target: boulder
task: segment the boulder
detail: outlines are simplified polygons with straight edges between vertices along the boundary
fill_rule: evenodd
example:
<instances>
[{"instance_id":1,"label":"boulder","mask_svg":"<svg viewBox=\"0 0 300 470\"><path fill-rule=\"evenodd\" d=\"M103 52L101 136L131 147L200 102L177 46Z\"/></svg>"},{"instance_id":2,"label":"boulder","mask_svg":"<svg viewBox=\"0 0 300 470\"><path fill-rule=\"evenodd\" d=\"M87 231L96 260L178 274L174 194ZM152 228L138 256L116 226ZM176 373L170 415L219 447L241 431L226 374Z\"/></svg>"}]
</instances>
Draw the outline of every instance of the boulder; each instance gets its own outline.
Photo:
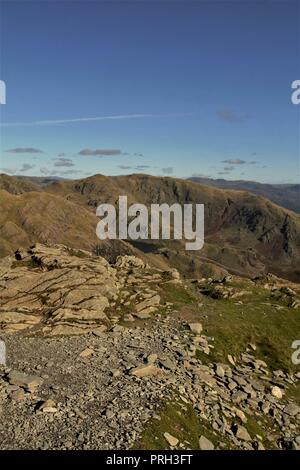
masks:
<instances>
[{"instance_id":1,"label":"boulder","mask_svg":"<svg viewBox=\"0 0 300 470\"><path fill-rule=\"evenodd\" d=\"M252 439L247 430L245 427L241 426L237 425L239 426L236 426L235 433L236 438L245 441L251 441Z\"/></svg>"},{"instance_id":2,"label":"boulder","mask_svg":"<svg viewBox=\"0 0 300 470\"><path fill-rule=\"evenodd\" d=\"M148 365L139 367L132 369L131 368L130 374L135 376L141 378L149 376L157 375L159 373L159 369L152 364L150 364Z\"/></svg>"},{"instance_id":3,"label":"boulder","mask_svg":"<svg viewBox=\"0 0 300 470\"><path fill-rule=\"evenodd\" d=\"M279 399L281 399L283 397L283 393L282 389L277 386L275 386L271 388L271 394L275 397Z\"/></svg>"},{"instance_id":4,"label":"boulder","mask_svg":"<svg viewBox=\"0 0 300 470\"><path fill-rule=\"evenodd\" d=\"M158 294L144 300L136 305L136 312L145 312L145 311L147 309L153 307L151 308L158 306L160 302L160 297ZM149 309L147 312L145 313L149 313Z\"/></svg>"},{"instance_id":5,"label":"boulder","mask_svg":"<svg viewBox=\"0 0 300 470\"><path fill-rule=\"evenodd\" d=\"M17 370L12 370L8 375L8 380L11 385L16 385L25 389L31 392L35 391L38 387L42 385L44 380L40 377L36 375L28 375L22 372L16 371Z\"/></svg>"},{"instance_id":6,"label":"boulder","mask_svg":"<svg viewBox=\"0 0 300 470\"><path fill-rule=\"evenodd\" d=\"M189 325L188 325L191 331L195 334L201 334L201 333L203 329L202 324L198 322L196 323L189 323Z\"/></svg>"}]
</instances>

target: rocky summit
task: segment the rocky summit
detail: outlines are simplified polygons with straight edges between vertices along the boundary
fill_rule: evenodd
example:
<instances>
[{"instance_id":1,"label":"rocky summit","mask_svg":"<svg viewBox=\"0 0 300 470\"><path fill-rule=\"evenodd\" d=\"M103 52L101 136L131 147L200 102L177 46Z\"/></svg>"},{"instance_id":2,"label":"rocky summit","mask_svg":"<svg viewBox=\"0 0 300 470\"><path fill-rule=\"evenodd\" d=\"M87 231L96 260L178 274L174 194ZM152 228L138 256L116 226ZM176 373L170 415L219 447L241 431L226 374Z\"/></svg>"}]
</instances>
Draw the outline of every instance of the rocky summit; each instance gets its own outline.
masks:
<instances>
[{"instance_id":1,"label":"rocky summit","mask_svg":"<svg viewBox=\"0 0 300 470\"><path fill-rule=\"evenodd\" d=\"M160 269L133 255L117 256L113 263L83 250L75 250L63 245L35 245L0 260L0 336L6 345L7 364L0 366L0 449L193 449L210 450L233 449L255 450L274 449L300 449L300 372L291 359L291 345L300 326L299 285L271 275L250 279L233 276L189 279L181 276L178 271Z\"/></svg>"}]
</instances>

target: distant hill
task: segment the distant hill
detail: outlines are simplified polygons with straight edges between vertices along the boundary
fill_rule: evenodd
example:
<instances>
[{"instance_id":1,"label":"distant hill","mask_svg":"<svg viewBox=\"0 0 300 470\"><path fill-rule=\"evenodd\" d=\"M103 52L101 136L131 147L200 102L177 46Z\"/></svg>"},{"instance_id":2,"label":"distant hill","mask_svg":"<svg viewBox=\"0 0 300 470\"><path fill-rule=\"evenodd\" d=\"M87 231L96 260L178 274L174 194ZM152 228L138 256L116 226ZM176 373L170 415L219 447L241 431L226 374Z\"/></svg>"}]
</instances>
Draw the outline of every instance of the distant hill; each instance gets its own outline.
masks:
<instances>
[{"instance_id":1,"label":"distant hill","mask_svg":"<svg viewBox=\"0 0 300 470\"><path fill-rule=\"evenodd\" d=\"M189 277L229 272L250 277L270 272L300 282L300 216L293 212L278 206L263 197L242 191L220 189L182 179L135 174L135 175L109 177L101 175L96 175L85 179L57 181L33 191L27 186L23 187L21 193L15 193L15 177L6 177L12 181L0 193L1 205L3 209L0 214L0 252L2 256L21 246L25 247L34 242L51 243L62 243L71 247L92 250L98 244L99 254L103 254L107 259L113 258L118 251L139 252L154 264L163 268L174 267ZM119 195L128 195L128 205L138 201L149 207L153 203L203 203L205 207L205 244L203 250L191 252L185 250L183 241L154 240L147 242L130 243L126 241L108 241L104 243L97 239L95 232L98 219L95 215L96 207L101 203L109 202L116 205Z\"/></svg>"},{"instance_id":2,"label":"distant hill","mask_svg":"<svg viewBox=\"0 0 300 470\"><path fill-rule=\"evenodd\" d=\"M34 184L42 187L47 185L56 181L60 181L66 179L58 176L30 176L16 175L16 177L20 180L30 182Z\"/></svg>"},{"instance_id":3,"label":"distant hill","mask_svg":"<svg viewBox=\"0 0 300 470\"><path fill-rule=\"evenodd\" d=\"M300 214L300 184L264 184L252 181L247 181L241 180L231 181L223 179L216 179L197 177L192 177L188 180L223 189L244 190L257 194L269 199L279 205L286 208L294 211Z\"/></svg>"},{"instance_id":4,"label":"distant hill","mask_svg":"<svg viewBox=\"0 0 300 470\"><path fill-rule=\"evenodd\" d=\"M12 194L21 194L25 192L34 191L38 191L40 190L39 186L34 183L29 179L23 178L18 179L20 178L14 176L10 176L5 174L0 174L0 189L3 189Z\"/></svg>"},{"instance_id":5,"label":"distant hill","mask_svg":"<svg viewBox=\"0 0 300 470\"><path fill-rule=\"evenodd\" d=\"M38 191L42 188L54 182L58 181L62 181L65 179L57 176L51 176L41 177L29 176L17 175L11 176L0 172L0 189L4 189L13 194L21 194L25 192L32 191Z\"/></svg>"}]
</instances>

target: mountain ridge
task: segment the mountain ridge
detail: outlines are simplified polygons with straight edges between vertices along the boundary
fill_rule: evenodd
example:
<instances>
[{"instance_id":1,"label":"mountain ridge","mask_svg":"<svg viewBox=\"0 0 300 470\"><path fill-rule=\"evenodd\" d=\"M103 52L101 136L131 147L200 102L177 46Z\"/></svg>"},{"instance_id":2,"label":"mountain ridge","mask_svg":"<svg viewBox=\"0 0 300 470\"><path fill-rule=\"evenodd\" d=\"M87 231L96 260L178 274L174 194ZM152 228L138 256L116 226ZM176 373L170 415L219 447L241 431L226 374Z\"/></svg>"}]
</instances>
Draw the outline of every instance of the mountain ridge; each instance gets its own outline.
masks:
<instances>
[{"instance_id":1,"label":"mountain ridge","mask_svg":"<svg viewBox=\"0 0 300 470\"><path fill-rule=\"evenodd\" d=\"M102 244L96 237L95 231L98 219L95 214L96 207L101 203L109 203L116 204L120 195L128 195L128 205L137 202L148 205L165 202L169 204L203 203L205 207L205 246L199 253L185 251L182 242L172 240L155 242L152 254L146 254L141 250L126 241L114 241L114 247L121 244L123 249L134 250L138 249L145 256L179 269L183 274L191 276L200 274L210 270L237 272L251 277L268 271L293 280L300 280L300 272L298 266L300 262L300 217L295 213L279 206L262 197L244 191L224 190L181 179L135 174L137 175L108 177L103 175L95 175L84 179L56 181L37 191L30 191L26 185L22 194L13 194L4 189L0 197L11 210L3 210L0 221L1 255L7 254L18 247L16 242L29 243L37 242L64 243L73 247L91 250L96 246L104 247L109 255L111 241Z\"/></svg>"},{"instance_id":2,"label":"mountain ridge","mask_svg":"<svg viewBox=\"0 0 300 470\"><path fill-rule=\"evenodd\" d=\"M270 184L244 180L234 180L216 179L204 177L191 177L187 180L222 189L243 190L248 191L266 198L281 206L291 210L299 214L300 212L300 184Z\"/></svg>"}]
</instances>

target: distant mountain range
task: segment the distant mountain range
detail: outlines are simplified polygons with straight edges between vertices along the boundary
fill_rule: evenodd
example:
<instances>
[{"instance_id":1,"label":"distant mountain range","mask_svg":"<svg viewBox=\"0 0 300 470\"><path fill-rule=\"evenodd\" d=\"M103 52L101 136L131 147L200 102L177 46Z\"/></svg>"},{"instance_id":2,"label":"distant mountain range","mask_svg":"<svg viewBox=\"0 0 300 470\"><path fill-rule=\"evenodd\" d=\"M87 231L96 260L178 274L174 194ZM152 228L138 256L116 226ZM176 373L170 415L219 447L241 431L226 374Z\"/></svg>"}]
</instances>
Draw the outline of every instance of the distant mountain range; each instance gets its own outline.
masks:
<instances>
[{"instance_id":1,"label":"distant mountain range","mask_svg":"<svg viewBox=\"0 0 300 470\"><path fill-rule=\"evenodd\" d=\"M148 259L151 264L163 269L174 267L188 277L221 275L229 272L251 277L269 272L300 282L300 215L278 206L263 197L244 191L221 189L187 180L137 174L135 175L110 177L99 175L77 180L59 180L42 186L27 180L0 174L0 257L9 254L20 247L27 247L35 242L48 243L62 243L74 248L92 250L97 248L97 252L110 260L118 254L130 253ZM117 240L101 242L96 236L95 230L99 219L95 216L96 207L101 203L107 202L116 204L120 195L128 195L128 204L139 202L149 207L153 203L203 203L205 207L205 247L199 251L189 252L184 249L184 241L176 240L152 240L133 243Z\"/></svg>"},{"instance_id":2,"label":"distant mountain range","mask_svg":"<svg viewBox=\"0 0 300 470\"><path fill-rule=\"evenodd\" d=\"M228 189L246 191L254 193L269 199L275 203L281 206L294 211L300 214L300 184L265 184L252 181L239 180L231 181L223 179L215 179L200 177L192 177L188 180L195 182L223 189Z\"/></svg>"},{"instance_id":3,"label":"distant mountain range","mask_svg":"<svg viewBox=\"0 0 300 470\"><path fill-rule=\"evenodd\" d=\"M187 180L218 188L242 191L247 191L264 197L281 206L300 214L300 184L273 184L259 183L254 181L238 180L233 180L217 179L202 177L191 177ZM71 181L69 179L56 176L34 177L18 175L14 177L23 182L22 184L27 183L28 187L33 184L31 187L37 189L58 181ZM17 190L18 186L15 182L15 189Z\"/></svg>"}]
</instances>

